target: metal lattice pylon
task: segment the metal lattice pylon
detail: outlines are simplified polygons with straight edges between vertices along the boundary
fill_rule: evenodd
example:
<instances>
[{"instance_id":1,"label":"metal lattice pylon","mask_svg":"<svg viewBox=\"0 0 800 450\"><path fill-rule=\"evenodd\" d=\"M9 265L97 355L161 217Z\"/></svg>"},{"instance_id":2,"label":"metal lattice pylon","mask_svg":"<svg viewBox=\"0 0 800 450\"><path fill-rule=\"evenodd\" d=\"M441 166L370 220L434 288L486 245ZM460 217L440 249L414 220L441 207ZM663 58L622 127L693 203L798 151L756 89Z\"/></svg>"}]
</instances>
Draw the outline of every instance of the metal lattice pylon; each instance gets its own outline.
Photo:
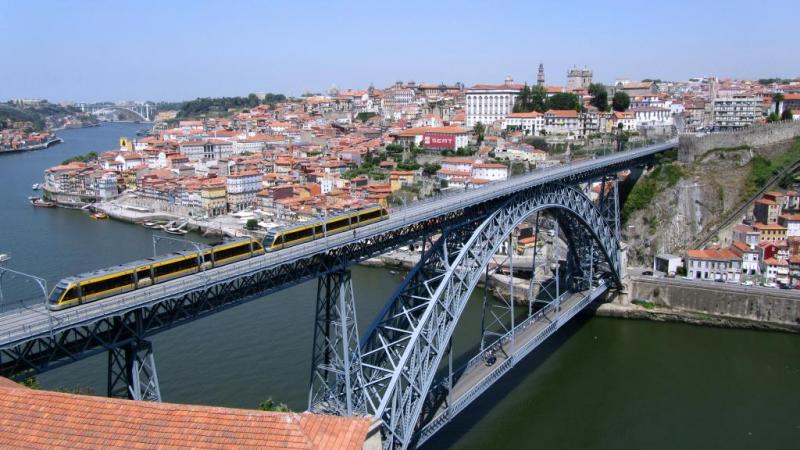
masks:
<instances>
[{"instance_id":1,"label":"metal lattice pylon","mask_svg":"<svg viewBox=\"0 0 800 450\"><path fill-rule=\"evenodd\" d=\"M309 400L309 411L341 415L366 415L366 409L362 387L361 358L351 275L350 271L336 271L320 277L318 283L315 329Z\"/></svg>"},{"instance_id":2,"label":"metal lattice pylon","mask_svg":"<svg viewBox=\"0 0 800 450\"><path fill-rule=\"evenodd\" d=\"M128 344L109 350L108 367L108 396L138 400L154 401L161 402L161 396L153 352L151 343L143 340L136 340Z\"/></svg>"}]
</instances>

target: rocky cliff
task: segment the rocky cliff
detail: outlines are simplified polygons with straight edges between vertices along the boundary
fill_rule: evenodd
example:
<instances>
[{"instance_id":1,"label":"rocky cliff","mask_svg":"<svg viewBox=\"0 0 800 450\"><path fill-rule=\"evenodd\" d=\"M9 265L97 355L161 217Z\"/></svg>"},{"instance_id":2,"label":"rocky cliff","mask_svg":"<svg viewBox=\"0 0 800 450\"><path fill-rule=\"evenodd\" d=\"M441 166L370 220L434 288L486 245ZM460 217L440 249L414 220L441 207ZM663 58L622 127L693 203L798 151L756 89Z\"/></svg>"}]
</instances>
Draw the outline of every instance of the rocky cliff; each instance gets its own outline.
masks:
<instances>
[{"instance_id":1,"label":"rocky cliff","mask_svg":"<svg viewBox=\"0 0 800 450\"><path fill-rule=\"evenodd\" d=\"M700 237L724 222L761 186L753 187L761 179L753 174L754 159L782 164L794 142L786 140L780 134L781 141L771 142L765 139L763 145L754 146L746 145L707 149L693 140L689 150L681 148L678 153L684 156L691 151L692 158L681 157L677 160L662 161L642 174L628 199L641 204L633 210L628 204L624 209L623 239L629 244L628 257L631 265L651 265L653 255L661 253L671 253L680 255ZM729 242L729 227L718 232L721 241ZM649 186L653 192L643 200L639 194L644 190L642 186ZM739 223L745 216L740 213L731 223ZM728 141L737 142L728 136Z\"/></svg>"}]
</instances>

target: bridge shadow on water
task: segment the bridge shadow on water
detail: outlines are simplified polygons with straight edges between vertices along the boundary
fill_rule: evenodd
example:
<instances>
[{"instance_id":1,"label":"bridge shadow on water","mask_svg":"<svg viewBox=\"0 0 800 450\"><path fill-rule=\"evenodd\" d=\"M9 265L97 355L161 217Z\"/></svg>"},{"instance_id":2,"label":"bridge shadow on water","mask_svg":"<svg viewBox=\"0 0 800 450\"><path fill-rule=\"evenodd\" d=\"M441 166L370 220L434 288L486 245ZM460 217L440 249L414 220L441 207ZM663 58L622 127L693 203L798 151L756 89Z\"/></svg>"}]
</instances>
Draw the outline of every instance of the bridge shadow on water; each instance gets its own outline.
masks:
<instances>
[{"instance_id":1,"label":"bridge shadow on water","mask_svg":"<svg viewBox=\"0 0 800 450\"><path fill-rule=\"evenodd\" d=\"M579 313L547 339L532 352L504 375L451 421L419 448L426 450L446 448L453 448L455 443L465 431L471 429L488 415L496 404L500 403L516 390L531 374L539 368L589 321L593 318L592 314ZM437 406L444 404L446 392L440 388L434 397ZM463 356L457 365L454 357L454 366L459 367L469 359ZM478 352L479 346L475 346L474 351ZM586 310L593 309L591 304ZM457 380L454 373L454 385ZM466 352L474 356L474 352ZM444 374L446 377L446 366Z\"/></svg>"}]
</instances>

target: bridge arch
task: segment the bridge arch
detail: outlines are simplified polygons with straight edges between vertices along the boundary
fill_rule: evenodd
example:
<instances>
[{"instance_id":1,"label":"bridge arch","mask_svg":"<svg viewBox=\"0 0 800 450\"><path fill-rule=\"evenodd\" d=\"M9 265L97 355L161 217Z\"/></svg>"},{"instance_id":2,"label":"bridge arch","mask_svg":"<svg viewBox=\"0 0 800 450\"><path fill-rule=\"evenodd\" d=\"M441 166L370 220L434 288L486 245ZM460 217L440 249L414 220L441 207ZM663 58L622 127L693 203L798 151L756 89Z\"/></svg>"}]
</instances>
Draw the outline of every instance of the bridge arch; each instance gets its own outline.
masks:
<instances>
[{"instance_id":1,"label":"bridge arch","mask_svg":"<svg viewBox=\"0 0 800 450\"><path fill-rule=\"evenodd\" d=\"M128 112L134 115L139 118L143 121L150 121L151 119L141 112L134 108L122 106L108 106L94 111L93 112L94 115L99 115L110 112L123 110Z\"/></svg>"},{"instance_id":2,"label":"bridge arch","mask_svg":"<svg viewBox=\"0 0 800 450\"><path fill-rule=\"evenodd\" d=\"M382 421L386 448L406 448L414 439L422 409L440 363L465 306L485 267L516 226L538 211L557 210L556 219L566 224L565 231L571 252L576 260L604 260L615 284L620 282L618 242L606 219L597 207L577 188L552 184L528 189L511 197L483 222L446 231L425 253L421 261L411 272L370 328L361 344L364 410Z\"/></svg>"}]
</instances>

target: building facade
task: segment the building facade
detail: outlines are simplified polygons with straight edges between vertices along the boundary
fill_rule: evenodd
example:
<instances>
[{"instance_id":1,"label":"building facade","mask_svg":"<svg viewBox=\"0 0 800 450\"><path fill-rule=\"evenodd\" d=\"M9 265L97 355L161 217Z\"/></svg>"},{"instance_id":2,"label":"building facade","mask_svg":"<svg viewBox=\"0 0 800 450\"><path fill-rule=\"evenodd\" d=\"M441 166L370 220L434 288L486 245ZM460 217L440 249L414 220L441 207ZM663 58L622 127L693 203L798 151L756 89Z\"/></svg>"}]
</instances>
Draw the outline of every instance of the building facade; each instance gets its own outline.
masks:
<instances>
[{"instance_id":1,"label":"building facade","mask_svg":"<svg viewBox=\"0 0 800 450\"><path fill-rule=\"evenodd\" d=\"M479 122L485 125L490 125L497 121L501 121L512 112L515 101L520 91L525 86L514 82L509 76L503 84L496 85L484 84L476 85L466 90L466 113L465 120L467 128L472 128Z\"/></svg>"}]
</instances>

